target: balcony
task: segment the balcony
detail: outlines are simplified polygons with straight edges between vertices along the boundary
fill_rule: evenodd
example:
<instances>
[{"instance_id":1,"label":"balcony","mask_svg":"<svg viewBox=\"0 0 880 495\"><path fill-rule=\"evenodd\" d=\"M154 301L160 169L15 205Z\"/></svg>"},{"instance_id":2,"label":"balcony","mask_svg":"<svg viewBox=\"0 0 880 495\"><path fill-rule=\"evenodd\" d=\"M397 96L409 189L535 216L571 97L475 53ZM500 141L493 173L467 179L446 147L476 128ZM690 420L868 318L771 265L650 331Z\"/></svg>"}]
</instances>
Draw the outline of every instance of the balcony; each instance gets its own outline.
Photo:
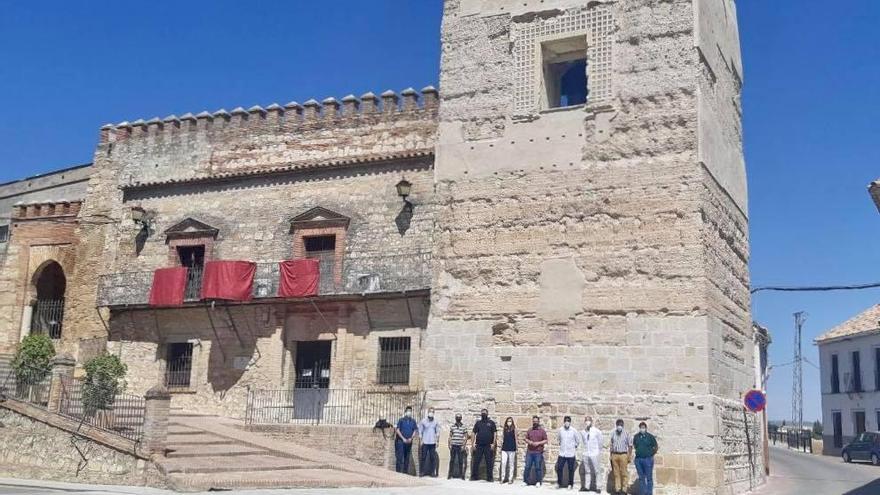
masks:
<instances>
[{"instance_id":1,"label":"balcony","mask_svg":"<svg viewBox=\"0 0 880 495\"><path fill-rule=\"evenodd\" d=\"M403 255L348 257L343 263L341 283L333 279L332 270L322 270L319 285L319 296L339 296L425 290L430 289L431 275L431 253L426 252ZM109 273L100 277L97 292L97 304L104 307L143 306L148 304L153 275L152 271ZM253 285L253 296L255 300L266 300L276 298L279 284L279 262L259 262L257 267ZM188 277L185 299L188 303L198 301L201 287L201 271L191 270Z\"/></svg>"}]
</instances>

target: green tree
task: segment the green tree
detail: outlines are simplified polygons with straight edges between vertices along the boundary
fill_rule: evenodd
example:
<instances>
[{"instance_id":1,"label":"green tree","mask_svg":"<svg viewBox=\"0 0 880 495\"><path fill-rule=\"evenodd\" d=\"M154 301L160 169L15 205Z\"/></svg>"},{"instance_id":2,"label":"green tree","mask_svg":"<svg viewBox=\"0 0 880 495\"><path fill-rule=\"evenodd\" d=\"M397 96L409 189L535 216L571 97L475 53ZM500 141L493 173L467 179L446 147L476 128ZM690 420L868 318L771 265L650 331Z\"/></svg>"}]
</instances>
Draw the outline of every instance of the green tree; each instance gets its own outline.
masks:
<instances>
[{"instance_id":1,"label":"green tree","mask_svg":"<svg viewBox=\"0 0 880 495\"><path fill-rule=\"evenodd\" d=\"M116 355L105 354L96 357L87 362L85 366L86 377L82 385L82 399L85 415L90 416L99 411L110 410L118 394L122 392L126 386L124 379L127 372L127 367Z\"/></svg>"},{"instance_id":2,"label":"green tree","mask_svg":"<svg viewBox=\"0 0 880 495\"><path fill-rule=\"evenodd\" d=\"M816 420L813 424L812 430L813 436L817 438L821 438L823 434L824 429L823 425L820 421Z\"/></svg>"},{"instance_id":3,"label":"green tree","mask_svg":"<svg viewBox=\"0 0 880 495\"><path fill-rule=\"evenodd\" d=\"M11 363L11 365L19 382L36 383L41 381L47 377L51 372L51 360L55 355L55 350L51 339L46 334L30 334L23 339Z\"/></svg>"}]
</instances>

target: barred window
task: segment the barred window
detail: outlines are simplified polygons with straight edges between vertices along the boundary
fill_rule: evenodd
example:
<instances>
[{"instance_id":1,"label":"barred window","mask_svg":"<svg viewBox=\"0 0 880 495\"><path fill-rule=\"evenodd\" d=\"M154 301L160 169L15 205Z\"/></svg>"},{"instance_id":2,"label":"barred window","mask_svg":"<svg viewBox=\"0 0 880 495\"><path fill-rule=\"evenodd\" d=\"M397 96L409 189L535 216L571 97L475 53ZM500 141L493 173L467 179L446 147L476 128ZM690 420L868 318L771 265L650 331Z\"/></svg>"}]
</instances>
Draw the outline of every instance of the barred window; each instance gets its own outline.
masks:
<instances>
[{"instance_id":1,"label":"barred window","mask_svg":"<svg viewBox=\"0 0 880 495\"><path fill-rule=\"evenodd\" d=\"M5 243L8 241L9 235L9 226L7 225L2 225L4 226L0 226L0 243Z\"/></svg>"},{"instance_id":2,"label":"barred window","mask_svg":"<svg viewBox=\"0 0 880 495\"><path fill-rule=\"evenodd\" d=\"M405 385L409 383L410 373L410 361L411 337L381 337L379 340L379 357L377 383L382 384L390 385L399 384Z\"/></svg>"}]
</instances>

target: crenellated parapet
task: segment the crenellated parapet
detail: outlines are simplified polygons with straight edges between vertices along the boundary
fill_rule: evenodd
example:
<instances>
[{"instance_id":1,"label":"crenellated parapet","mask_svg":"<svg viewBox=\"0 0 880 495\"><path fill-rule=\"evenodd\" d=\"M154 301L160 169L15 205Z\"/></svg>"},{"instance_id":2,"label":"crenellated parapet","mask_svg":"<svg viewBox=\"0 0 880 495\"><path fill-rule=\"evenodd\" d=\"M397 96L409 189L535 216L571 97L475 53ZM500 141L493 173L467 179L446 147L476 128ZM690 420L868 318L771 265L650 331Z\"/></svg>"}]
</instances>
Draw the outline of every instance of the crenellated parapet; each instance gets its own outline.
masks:
<instances>
[{"instance_id":1,"label":"crenellated parapet","mask_svg":"<svg viewBox=\"0 0 880 495\"><path fill-rule=\"evenodd\" d=\"M80 210L82 202L78 200L70 201L63 200L61 201L50 201L26 203L18 203L13 206L13 220L30 220L63 217L73 217L77 216Z\"/></svg>"},{"instance_id":2,"label":"crenellated parapet","mask_svg":"<svg viewBox=\"0 0 880 495\"><path fill-rule=\"evenodd\" d=\"M438 91L431 85L418 91L409 87L399 94L391 90L385 91L379 97L370 91L358 97L350 94L338 101L334 96L319 101L311 99L303 103L293 102L282 105L274 103L264 108L258 105L248 108L238 107L230 111L223 109L212 112L203 111L197 114L171 115L161 119L157 117L104 125L101 129L100 140L101 144L137 139L171 139L201 132L216 134L295 132L299 130L327 129L335 127L346 128L361 125L374 125L388 119L401 120L427 118L433 119L436 115L439 103Z\"/></svg>"}]
</instances>

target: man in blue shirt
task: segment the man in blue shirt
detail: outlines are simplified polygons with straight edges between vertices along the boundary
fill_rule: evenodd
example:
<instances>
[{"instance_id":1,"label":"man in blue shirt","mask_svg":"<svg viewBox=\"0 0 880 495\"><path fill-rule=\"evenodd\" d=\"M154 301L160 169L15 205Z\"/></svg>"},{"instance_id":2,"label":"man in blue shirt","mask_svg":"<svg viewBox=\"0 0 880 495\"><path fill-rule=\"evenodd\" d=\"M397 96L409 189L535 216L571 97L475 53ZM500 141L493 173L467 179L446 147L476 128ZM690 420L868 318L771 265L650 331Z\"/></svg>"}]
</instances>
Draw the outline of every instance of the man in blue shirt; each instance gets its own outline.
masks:
<instances>
[{"instance_id":1,"label":"man in blue shirt","mask_svg":"<svg viewBox=\"0 0 880 495\"><path fill-rule=\"evenodd\" d=\"M418 430L418 426L416 422L412 417L412 408L407 405L404 416L400 418L395 429L395 445L396 467L396 472L409 474L409 463L412 447L413 439Z\"/></svg>"}]
</instances>

